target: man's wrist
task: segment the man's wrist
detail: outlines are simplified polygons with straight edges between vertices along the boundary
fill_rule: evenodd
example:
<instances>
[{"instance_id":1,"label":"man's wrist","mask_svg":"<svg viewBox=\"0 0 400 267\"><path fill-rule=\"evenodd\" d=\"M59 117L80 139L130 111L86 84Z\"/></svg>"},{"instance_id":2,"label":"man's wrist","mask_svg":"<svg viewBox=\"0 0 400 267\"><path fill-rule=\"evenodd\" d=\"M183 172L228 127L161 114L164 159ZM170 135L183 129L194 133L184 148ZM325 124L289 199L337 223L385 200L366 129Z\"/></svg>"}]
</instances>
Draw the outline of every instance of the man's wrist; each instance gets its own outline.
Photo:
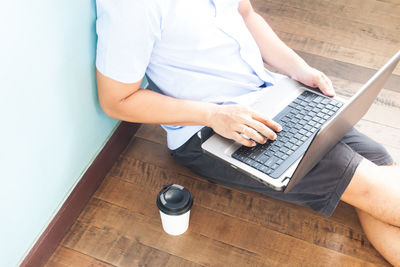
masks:
<instances>
[{"instance_id":1,"label":"man's wrist","mask_svg":"<svg viewBox=\"0 0 400 267\"><path fill-rule=\"evenodd\" d=\"M209 127L213 126L212 125L213 119L214 118L216 113L217 113L220 106L216 104L210 103L206 103L204 104L202 120L202 125Z\"/></svg>"},{"instance_id":2,"label":"man's wrist","mask_svg":"<svg viewBox=\"0 0 400 267\"><path fill-rule=\"evenodd\" d=\"M294 69L292 74L289 76L293 79L300 82L304 83L304 80L307 80L312 72L312 67L308 65L304 60L303 62L298 64Z\"/></svg>"}]
</instances>

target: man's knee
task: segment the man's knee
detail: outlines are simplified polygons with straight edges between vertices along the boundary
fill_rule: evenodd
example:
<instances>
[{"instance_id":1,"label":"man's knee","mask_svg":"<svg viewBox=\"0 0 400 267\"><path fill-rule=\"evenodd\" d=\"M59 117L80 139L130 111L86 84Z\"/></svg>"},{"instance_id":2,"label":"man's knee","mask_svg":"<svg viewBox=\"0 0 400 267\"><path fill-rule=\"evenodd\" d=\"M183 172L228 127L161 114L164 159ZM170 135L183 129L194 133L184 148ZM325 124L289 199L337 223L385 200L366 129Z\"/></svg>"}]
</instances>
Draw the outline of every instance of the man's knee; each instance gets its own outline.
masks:
<instances>
[{"instance_id":1,"label":"man's knee","mask_svg":"<svg viewBox=\"0 0 400 267\"><path fill-rule=\"evenodd\" d=\"M365 210L360 206L366 205L370 201L373 196L377 177L376 173L379 172L379 168L377 165L366 159L363 159L358 166L348 186L340 199L356 207Z\"/></svg>"}]
</instances>

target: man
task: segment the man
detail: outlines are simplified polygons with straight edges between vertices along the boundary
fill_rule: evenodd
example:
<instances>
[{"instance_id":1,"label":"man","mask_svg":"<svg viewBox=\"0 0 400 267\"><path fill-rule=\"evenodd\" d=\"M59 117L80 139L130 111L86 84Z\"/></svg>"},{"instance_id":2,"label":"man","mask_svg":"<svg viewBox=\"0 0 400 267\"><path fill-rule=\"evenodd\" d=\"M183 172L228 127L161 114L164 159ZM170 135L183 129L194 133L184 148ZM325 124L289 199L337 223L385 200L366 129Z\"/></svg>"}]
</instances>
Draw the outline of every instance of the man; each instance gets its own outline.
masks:
<instances>
[{"instance_id":1,"label":"man","mask_svg":"<svg viewBox=\"0 0 400 267\"><path fill-rule=\"evenodd\" d=\"M311 67L281 41L263 19L253 9L249 0L97 0L98 18L97 22L98 46L96 62L99 100L104 112L114 118L133 122L162 124L167 133L168 145L177 161L210 180L227 185L257 191L272 197L307 206L327 216L333 212L340 199L356 207L363 228L373 244L387 260L396 265L400 265L400 193L399 170L393 167L377 167L391 164L392 160L383 147L354 130L350 131L321 161L306 177L287 194L277 192L210 158L202 153L200 145L213 131L247 146L254 146L255 142L265 143L267 139L274 139L282 127L270 119L238 103L240 99L275 83L277 76L263 68L263 61L290 77L309 86L317 87L328 96L335 96L331 81L321 72ZM145 73L159 87L158 92L139 88ZM244 138L243 133L252 139Z\"/></svg>"}]
</instances>

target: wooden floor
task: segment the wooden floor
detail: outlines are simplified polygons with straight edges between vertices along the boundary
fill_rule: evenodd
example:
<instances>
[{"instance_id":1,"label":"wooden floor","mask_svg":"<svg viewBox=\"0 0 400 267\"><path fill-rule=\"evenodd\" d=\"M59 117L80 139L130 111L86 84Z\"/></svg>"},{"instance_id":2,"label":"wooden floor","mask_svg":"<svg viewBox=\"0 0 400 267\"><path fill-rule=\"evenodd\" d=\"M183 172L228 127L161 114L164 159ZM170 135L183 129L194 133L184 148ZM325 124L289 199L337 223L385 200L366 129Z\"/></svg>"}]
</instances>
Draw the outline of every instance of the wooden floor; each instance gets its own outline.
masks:
<instances>
[{"instance_id":1,"label":"wooden floor","mask_svg":"<svg viewBox=\"0 0 400 267\"><path fill-rule=\"evenodd\" d=\"M390 266L371 245L362 230L353 208L341 202L331 218L326 218L306 208L278 201L259 194L212 184L175 163L169 156L164 133L159 126L144 125L132 140L128 148L121 156L100 187L48 262L47 266L258 266ZM340 95L348 97L379 67L400 48L400 0L285 0L254 0L253 4L277 32L280 37L313 65L325 71L333 81ZM370 111L356 128L384 144L396 161L400 161L400 67L395 74ZM192 210L189 230L183 236L173 237L163 232L155 200L157 194L164 184L179 183L189 189L196 199Z\"/></svg>"}]
</instances>

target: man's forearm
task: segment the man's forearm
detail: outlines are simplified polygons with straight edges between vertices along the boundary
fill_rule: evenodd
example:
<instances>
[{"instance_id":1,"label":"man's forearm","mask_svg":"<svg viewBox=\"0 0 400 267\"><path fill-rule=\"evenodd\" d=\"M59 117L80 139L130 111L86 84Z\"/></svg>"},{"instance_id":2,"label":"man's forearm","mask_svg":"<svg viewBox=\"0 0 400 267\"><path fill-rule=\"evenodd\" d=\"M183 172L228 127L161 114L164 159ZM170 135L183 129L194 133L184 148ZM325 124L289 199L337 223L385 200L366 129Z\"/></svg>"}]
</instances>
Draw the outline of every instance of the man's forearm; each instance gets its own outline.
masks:
<instances>
[{"instance_id":1,"label":"man's forearm","mask_svg":"<svg viewBox=\"0 0 400 267\"><path fill-rule=\"evenodd\" d=\"M120 120L143 123L149 123L175 125L198 125L211 127L217 133L225 137L236 141L247 146L254 146L256 142L265 143L267 139L276 139L276 134L271 130L280 131L281 127L270 119L246 107L238 105L218 105L210 103L178 99L166 96L144 89L139 89L127 97L115 102L111 105L102 105L105 112L110 116ZM242 134L245 134L252 139L243 138Z\"/></svg>"},{"instance_id":2,"label":"man's forearm","mask_svg":"<svg viewBox=\"0 0 400 267\"><path fill-rule=\"evenodd\" d=\"M317 87L325 94L329 96L334 96L335 92L330 79L323 73L311 67L299 56L291 49L279 39L279 38L264 19L254 11L249 0L242 0L239 5L239 13L241 14L246 25L256 42L263 58L264 62L277 69L278 71L287 75L293 79L312 87Z\"/></svg>"},{"instance_id":3,"label":"man's forearm","mask_svg":"<svg viewBox=\"0 0 400 267\"><path fill-rule=\"evenodd\" d=\"M295 79L299 76L299 72L308 67L308 64L301 58L290 48L280 40L265 20L252 9L244 18L245 23L259 47L264 62L275 68L279 71Z\"/></svg>"},{"instance_id":4,"label":"man's forearm","mask_svg":"<svg viewBox=\"0 0 400 267\"><path fill-rule=\"evenodd\" d=\"M140 89L123 100L120 101L114 108L107 112L109 116L122 120L134 122L175 125L204 125L208 126L210 119L210 114L216 106L215 104L186 100L178 99L159 94L146 89Z\"/></svg>"}]
</instances>

